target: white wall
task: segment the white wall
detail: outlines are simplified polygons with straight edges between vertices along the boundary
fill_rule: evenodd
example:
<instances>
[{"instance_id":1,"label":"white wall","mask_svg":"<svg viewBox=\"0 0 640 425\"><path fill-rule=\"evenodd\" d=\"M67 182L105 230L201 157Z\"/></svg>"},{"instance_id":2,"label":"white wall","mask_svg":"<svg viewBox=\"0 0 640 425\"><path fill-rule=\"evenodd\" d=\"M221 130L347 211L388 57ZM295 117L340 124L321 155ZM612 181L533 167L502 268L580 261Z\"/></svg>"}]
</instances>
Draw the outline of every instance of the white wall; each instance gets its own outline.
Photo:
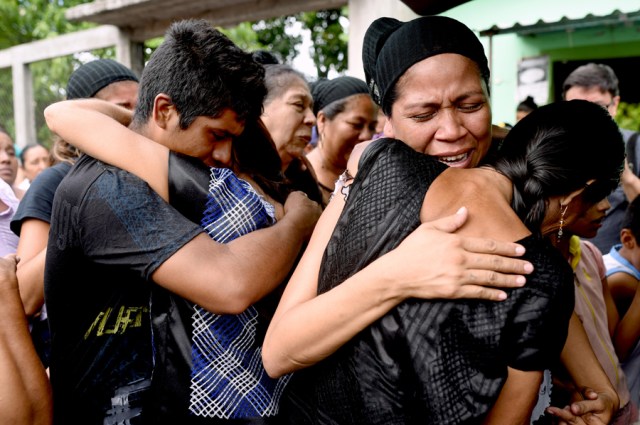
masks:
<instances>
[{"instance_id":1,"label":"white wall","mask_svg":"<svg viewBox=\"0 0 640 425\"><path fill-rule=\"evenodd\" d=\"M364 79L364 73L362 63L362 46L365 33L371 23L376 19L382 17L392 17L402 21L408 21L418 17L411 9L399 0L349 0L349 42L348 51L349 57L348 74L352 76Z\"/></svg>"}]
</instances>

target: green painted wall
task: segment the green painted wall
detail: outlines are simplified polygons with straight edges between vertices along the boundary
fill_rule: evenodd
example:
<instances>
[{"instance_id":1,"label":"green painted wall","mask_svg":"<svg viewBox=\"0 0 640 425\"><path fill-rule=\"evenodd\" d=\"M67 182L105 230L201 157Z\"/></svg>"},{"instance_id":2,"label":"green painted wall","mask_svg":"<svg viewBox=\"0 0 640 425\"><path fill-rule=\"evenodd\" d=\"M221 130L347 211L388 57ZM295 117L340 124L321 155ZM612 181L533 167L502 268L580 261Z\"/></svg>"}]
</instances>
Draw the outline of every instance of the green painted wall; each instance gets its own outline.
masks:
<instances>
[{"instance_id":1,"label":"green painted wall","mask_svg":"<svg viewBox=\"0 0 640 425\"><path fill-rule=\"evenodd\" d=\"M523 36L515 34L495 35L490 41L488 37L481 37L492 66L492 91L493 121L514 123L515 119L515 110L519 100L516 93L517 85L517 66L520 59L548 54L551 64L555 61L578 60L640 56L640 21L627 26L620 25L587 29L578 29L570 33L562 32ZM562 0L536 0L534 7L530 1L522 0L473 0L443 14L463 22L476 32L488 29L495 25L501 28L511 27L516 23L523 25L529 25L541 20L545 22L556 22L562 18L579 19L591 14L598 16L608 15L614 11L630 12L640 10L640 0ZM550 84L550 102L554 89Z\"/></svg>"}]
</instances>

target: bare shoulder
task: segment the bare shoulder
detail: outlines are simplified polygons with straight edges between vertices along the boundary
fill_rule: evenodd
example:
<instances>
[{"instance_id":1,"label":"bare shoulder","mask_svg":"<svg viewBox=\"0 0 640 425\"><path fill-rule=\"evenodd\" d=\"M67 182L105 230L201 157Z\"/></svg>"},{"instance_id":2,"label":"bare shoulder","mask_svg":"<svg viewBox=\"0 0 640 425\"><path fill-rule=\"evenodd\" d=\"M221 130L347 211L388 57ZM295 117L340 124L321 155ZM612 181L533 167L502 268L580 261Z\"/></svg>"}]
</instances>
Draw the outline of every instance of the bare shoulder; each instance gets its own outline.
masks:
<instances>
[{"instance_id":1,"label":"bare shoulder","mask_svg":"<svg viewBox=\"0 0 640 425\"><path fill-rule=\"evenodd\" d=\"M510 205L510 192L501 186L500 178L496 179L496 174L482 169L463 169L449 168L436 178L430 187L424 199L421 215L421 222L430 221L453 214L462 207L466 207L469 212L469 219L457 232L468 236L489 237L497 240L514 241L521 239L530 233L512 209Z\"/></svg>"},{"instance_id":2,"label":"bare shoulder","mask_svg":"<svg viewBox=\"0 0 640 425\"><path fill-rule=\"evenodd\" d=\"M476 173L472 170L463 170L455 168L448 168L437 177L430 186L424 199L421 217L423 222L435 220L454 213L462 206L469 208L476 194L484 185L482 182L483 176Z\"/></svg>"}]
</instances>

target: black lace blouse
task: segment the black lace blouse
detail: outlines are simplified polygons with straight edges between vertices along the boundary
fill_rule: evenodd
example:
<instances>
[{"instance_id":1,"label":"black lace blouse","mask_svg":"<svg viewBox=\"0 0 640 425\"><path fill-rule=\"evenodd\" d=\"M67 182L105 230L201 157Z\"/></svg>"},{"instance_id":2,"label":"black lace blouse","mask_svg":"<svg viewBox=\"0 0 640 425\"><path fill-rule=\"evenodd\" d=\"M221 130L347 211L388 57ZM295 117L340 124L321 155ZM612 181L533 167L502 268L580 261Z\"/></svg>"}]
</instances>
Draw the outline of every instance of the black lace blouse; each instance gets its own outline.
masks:
<instances>
[{"instance_id":1,"label":"black lace blouse","mask_svg":"<svg viewBox=\"0 0 640 425\"><path fill-rule=\"evenodd\" d=\"M507 367L528 371L549 368L558 359L566 338L569 320L574 304L571 269L558 251L545 240L529 237L518 242L526 247L526 258L536 267L524 287L506 291L510 294L504 302L469 300L409 300L399 305L359 334L328 359L308 369L295 373L287 390L287 398L283 406L283 417L296 424L447 424L480 423L495 402L507 376ZM329 290L380 256L394 248L418 225L424 195L431 183L446 167L432 158L417 152L398 140L380 139L365 151L343 212L325 252L319 277L319 294Z\"/></svg>"}]
</instances>

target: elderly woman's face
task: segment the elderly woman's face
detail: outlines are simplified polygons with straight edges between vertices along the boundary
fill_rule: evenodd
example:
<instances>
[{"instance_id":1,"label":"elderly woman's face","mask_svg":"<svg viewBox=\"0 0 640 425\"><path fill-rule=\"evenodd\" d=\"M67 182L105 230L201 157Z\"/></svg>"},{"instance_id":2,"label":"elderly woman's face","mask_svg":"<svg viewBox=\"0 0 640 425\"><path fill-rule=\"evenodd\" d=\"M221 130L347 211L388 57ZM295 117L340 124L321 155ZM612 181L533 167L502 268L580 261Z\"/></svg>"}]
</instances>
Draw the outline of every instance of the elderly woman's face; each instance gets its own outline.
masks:
<instances>
[{"instance_id":1,"label":"elderly woman's face","mask_svg":"<svg viewBox=\"0 0 640 425\"><path fill-rule=\"evenodd\" d=\"M305 147L311 139L312 129L315 124L315 117L312 110L312 98L307 83L298 77L292 79L289 85L280 96L273 99L267 104L265 104L262 119L272 137L285 168L292 160L303 156Z\"/></svg>"},{"instance_id":2,"label":"elderly woman's face","mask_svg":"<svg viewBox=\"0 0 640 425\"><path fill-rule=\"evenodd\" d=\"M452 167L469 168L477 166L489 149L491 141L491 114L487 89L479 74L477 65L466 57L456 54L441 54L420 61L407 70L397 83L397 95L385 131L386 135L401 140L420 152L437 157L442 162Z\"/></svg>"}]
</instances>

